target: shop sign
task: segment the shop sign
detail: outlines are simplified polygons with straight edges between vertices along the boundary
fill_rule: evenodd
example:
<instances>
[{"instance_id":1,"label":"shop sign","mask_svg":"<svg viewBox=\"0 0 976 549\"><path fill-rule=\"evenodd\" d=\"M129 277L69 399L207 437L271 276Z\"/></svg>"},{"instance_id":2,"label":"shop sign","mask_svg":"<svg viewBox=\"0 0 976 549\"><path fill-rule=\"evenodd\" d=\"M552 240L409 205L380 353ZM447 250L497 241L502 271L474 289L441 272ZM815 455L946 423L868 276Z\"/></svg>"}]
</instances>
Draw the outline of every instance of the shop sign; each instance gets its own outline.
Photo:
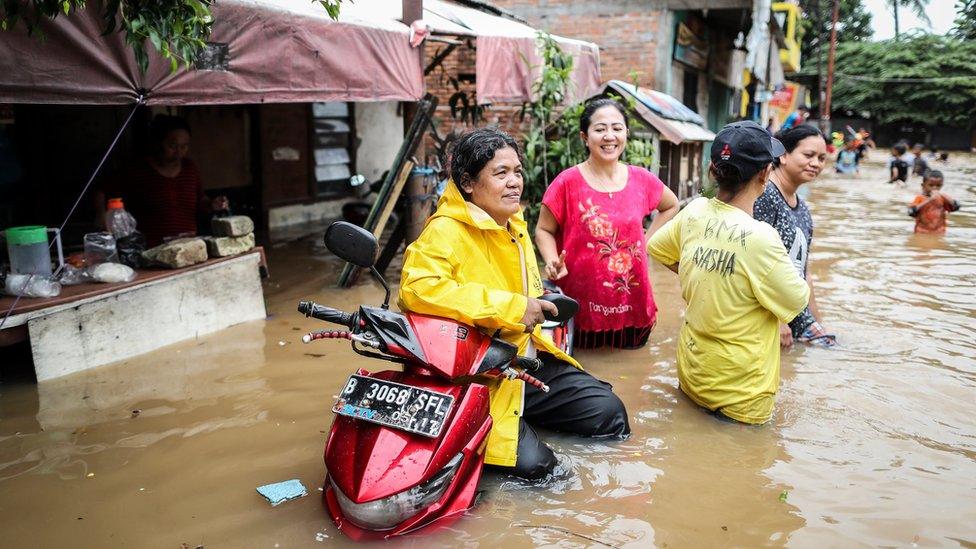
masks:
<instances>
[{"instance_id":1,"label":"shop sign","mask_svg":"<svg viewBox=\"0 0 976 549\"><path fill-rule=\"evenodd\" d=\"M783 86L777 89L773 94L769 104L769 117L775 120L777 125L781 123L794 111L803 90L799 84L792 82L786 82Z\"/></svg>"},{"instance_id":2,"label":"shop sign","mask_svg":"<svg viewBox=\"0 0 976 549\"><path fill-rule=\"evenodd\" d=\"M691 67L701 70L706 70L708 65L708 44L704 22L700 17L689 17L686 21L678 24L676 32L674 54L675 60Z\"/></svg>"}]
</instances>

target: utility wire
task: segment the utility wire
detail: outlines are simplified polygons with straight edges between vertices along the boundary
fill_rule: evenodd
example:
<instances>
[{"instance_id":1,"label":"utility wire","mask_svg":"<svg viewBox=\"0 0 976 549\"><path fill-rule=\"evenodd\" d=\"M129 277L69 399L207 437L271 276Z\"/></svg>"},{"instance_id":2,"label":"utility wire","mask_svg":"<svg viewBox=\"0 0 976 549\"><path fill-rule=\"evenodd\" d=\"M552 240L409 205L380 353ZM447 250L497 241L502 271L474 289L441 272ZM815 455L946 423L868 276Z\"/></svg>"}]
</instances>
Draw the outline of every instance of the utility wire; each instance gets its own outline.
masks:
<instances>
[{"instance_id":1,"label":"utility wire","mask_svg":"<svg viewBox=\"0 0 976 549\"><path fill-rule=\"evenodd\" d=\"M144 104L145 96L140 94L135 105L124 122L85 185L67 214L58 231L58 235L60 235L78 206L90 187L123 133L128 126L134 115L139 107ZM17 305L23 295L17 295L11 305L0 320L0 330L4 325ZM24 285L22 290L26 291L27 286L36 274L31 273ZM60 272L64 265L58 267L58 269L51 277L56 277ZM49 245L49 250L54 245L55 241L52 241Z\"/></svg>"},{"instance_id":2,"label":"utility wire","mask_svg":"<svg viewBox=\"0 0 976 549\"><path fill-rule=\"evenodd\" d=\"M914 83L937 82L942 82L952 80L966 79L971 80L976 84L976 75L967 75L921 78L888 78L858 75L851 75L843 73L834 73L838 76L859 81L885 83Z\"/></svg>"},{"instance_id":3,"label":"utility wire","mask_svg":"<svg viewBox=\"0 0 976 549\"><path fill-rule=\"evenodd\" d=\"M972 80L976 85L976 74L972 75L947 76L943 77L911 78L892 78L858 75L835 72L835 76L858 81L877 83L928 83L943 82L957 80ZM799 73L798 76L810 77L818 75L811 73Z\"/></svg>"}]
</instances>

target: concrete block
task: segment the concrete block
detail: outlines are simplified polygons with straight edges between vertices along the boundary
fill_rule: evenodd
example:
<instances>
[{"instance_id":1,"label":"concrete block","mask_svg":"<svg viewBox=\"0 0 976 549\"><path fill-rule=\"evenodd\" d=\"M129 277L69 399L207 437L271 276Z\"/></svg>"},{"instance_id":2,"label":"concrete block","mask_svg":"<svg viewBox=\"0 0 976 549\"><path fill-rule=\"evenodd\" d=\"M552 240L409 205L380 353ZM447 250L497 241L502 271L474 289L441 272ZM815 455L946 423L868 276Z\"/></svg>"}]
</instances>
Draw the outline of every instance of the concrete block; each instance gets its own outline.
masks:
<instances>
[{"instance_id":1,"label":"concrete block","mask_svg":"<svg viewBox=\"0 0 976 549\"><path fill-rule=\"evenodd\" d=\"M254 232L254 222L247 216L239 215L235 216L213 218L211 223L214 236L219 237L241 237Z\"/></svg>"},{"instance_id":2,"label":"concrete block","mask_svg":"<svg viewBox=\"0 0 976 549\"><path fill-rule=\"evenodd\" d=\"M220 330L233 325L266 317L265 303L258 270L259 254L254 253L177 274L54 308L27 320L37 380L42 381L78 372L155 350L166 345Z\"/></svg>"},{"instance_id":3,"label":"concrete block","mask_svg":"<svg viewBox=\"0 0 976 549\"><path fill-rule=\"evenodd\" d=\"M297 204L272 208L268 212L268 219L269 229L273 231L293 226L313 223L341 218L343 203L355 200L351 198L346 200L335 200L323 201L310 204Z\"/></svg>"},{"instance_id":4,"label":"concrete block","mask_svg":"<svg viewBox=\"0 0 976 549\"><path fill-rule=\"evenodd\" d=\"M207 260L207 246L202 238L185 238L174 240L152 248L143 252L143 257L151 263L163 265L172 268L181 268L200 263Z\"/></svg>"},{"instance_id":5,"label":"concrete block","mask_svg":"<svg viewBox=\"0 0 976 549\"><path fill-rule=\"evenodd\" d=\"M255 237L253 232L245 235L237 237L204 237L208 253L210 257L223 257L240 254L252 249L255 245Z\"/></svg>"}]
</instances>

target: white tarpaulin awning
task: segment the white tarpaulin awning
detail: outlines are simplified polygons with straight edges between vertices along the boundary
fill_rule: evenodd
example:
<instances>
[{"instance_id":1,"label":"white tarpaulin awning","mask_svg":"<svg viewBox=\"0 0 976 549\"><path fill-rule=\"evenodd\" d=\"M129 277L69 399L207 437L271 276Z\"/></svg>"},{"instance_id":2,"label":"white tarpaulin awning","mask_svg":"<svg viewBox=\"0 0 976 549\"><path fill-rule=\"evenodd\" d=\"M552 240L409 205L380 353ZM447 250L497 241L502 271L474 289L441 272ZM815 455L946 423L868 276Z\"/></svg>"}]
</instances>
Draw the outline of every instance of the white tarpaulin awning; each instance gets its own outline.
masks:
<instances>
[{"instance_id":1,"label":"white tarpaulin awning","mask_svg":"<svg viewBox=\"0 0 976 549\"><path fill-rule=\"evenodd\" d=\"M424 0L424 17L434 33L464 36L476 36L476 94L479 104L507 101L521 102L533 99L532 85L541 74L543 60L538 54L536 44L537 29L514 20L442 0ZM588 97L598 89L601 81L599 51L597 44L553 35L563 52L573 55L574 65L566 104L576 103Z\"/></svg>"},{"instance_id":2,"label":"white tarpaulin awning","mask_svg":"<svg viewBox=\"0 0 976 549\"><path fill-rule=\"evenodd\" d=\"M423 20L430 28L432 34L476 38L476 95L479 103L510 102L522 102L532 100L532 86L541 73L543 62L537 51L536 42L537 29L515 20L445 0L423 0ZM601 83L599 49L597 44L553 35L563 51L573 56L574 66L566 104L572 104L592 95L599 87ZM342 6L343 15L367 17L371 14L381 13L398 21L402 13L401 0L357 0Z\"/></svg>"}]
</instances>

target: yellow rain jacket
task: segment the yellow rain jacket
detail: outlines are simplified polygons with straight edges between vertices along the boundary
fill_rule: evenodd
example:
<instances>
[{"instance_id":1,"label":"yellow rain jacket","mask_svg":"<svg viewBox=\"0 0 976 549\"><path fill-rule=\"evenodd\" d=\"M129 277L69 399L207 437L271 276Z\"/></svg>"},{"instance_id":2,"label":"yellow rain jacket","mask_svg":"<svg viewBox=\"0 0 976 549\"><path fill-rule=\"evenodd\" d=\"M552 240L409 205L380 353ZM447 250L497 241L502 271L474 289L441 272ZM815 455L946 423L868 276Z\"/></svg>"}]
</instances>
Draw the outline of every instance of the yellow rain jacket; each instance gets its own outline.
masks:
<instances>
[{"instance_id":1,"label":"yellow rain jacket","mask_svg":"<svg viewBox=\"0 0 976 549\"><path fill-rule=\"evenodd\" d=\"M422 233L406 250L399 294L399 306L401 310L449 318L480 328L489 336L500 328L502 339L518 346L520 355L525 353L531 340L537 350L548 353L579 368L574 359L556 349L552 341L542 335L541 326L537 325L531 334L525 332L525 325L520 323L527 306L527 296L537 297L543 294L543 287L525 220L520 212L511 218L507 228L500 227L484 210L464 200L454 184L450 182L439 202L437 210L428 220ZM489 464L512 467L516 465L519 421L523 411L523 381L503 379L489 380L493 426L489 435L485 461Z\"/></svg>"}]
</instances>

